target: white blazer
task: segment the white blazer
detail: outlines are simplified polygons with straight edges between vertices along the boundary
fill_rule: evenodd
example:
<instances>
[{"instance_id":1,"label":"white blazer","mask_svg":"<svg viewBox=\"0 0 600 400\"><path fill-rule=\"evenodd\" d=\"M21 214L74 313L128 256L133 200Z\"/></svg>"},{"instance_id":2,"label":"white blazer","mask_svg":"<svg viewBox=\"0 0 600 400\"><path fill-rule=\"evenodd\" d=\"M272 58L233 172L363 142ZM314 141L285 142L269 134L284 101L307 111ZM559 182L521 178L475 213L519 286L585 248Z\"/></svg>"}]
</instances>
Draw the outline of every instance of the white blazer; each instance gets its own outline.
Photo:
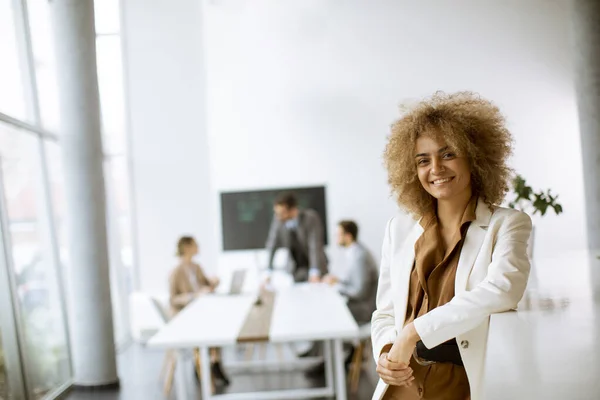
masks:
<instances>
[{"instance_id":1,"label":"white blazer","mask_svg":"<svg viewBox=\"0 0 600 400\"><path fill-rule=\"evenodd\" d=\"M482 382L490 315L514 309L523 296L529 275L530 263L527 254L527 245L532 228L531 219L527 214L507 208L495 207L491 210L480 198L476 210L476 219L469 226L460 255L455 281L455 296L450 302L414 320L415 328L425 345L431 348L456 337L470 384L472 400L482 400ZM372 317L372 338L374 355L376 363L384 346L395 341L397 334L403 329L407 305L410 278L415 256L413 246L424 230L416 220L407 221L400 218L392 218L387 225L383 244L377 300L377 308ZM380 379L373 396L373 400L381 400L388 386Z\"/></svg>"}]
</instances>

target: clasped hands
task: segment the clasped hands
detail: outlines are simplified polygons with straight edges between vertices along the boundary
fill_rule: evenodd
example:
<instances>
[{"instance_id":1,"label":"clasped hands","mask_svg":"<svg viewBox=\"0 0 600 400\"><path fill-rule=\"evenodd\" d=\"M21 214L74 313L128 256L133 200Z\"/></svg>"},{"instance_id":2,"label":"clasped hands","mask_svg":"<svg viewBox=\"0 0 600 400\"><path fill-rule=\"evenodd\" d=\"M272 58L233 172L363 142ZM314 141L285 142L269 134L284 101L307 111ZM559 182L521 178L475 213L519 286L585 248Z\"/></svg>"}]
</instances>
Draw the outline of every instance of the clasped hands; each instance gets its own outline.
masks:
<instances>
[{"instance_id":1,"label":"clasped hands","mask_svg":"<svg viewBox=\"0 0 600 400\"><path fill-rule=\"evenodd\" d=\"M376 371L385 383L394 386L409 386L414 379L413 375L413 371L409 366L410 360L414 351L416 344L420 338L414 327L413 323L409 323L403 329L391 346L383 350L379 358Z\"/></svg>"}]
</instances>

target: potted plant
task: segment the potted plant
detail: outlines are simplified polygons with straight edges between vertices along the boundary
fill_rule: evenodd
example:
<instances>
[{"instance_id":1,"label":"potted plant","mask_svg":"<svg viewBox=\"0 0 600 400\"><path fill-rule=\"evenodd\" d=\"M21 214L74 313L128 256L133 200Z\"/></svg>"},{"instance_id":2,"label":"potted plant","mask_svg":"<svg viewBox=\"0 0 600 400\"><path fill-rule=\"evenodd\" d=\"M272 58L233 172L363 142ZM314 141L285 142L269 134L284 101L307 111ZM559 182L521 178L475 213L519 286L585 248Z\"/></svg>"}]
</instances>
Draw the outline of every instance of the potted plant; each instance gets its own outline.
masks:
<instances>
[{"instance_id":1,"label":"potted plant","mask_svg":"<svg viewBox=\"0 0 600 400\"><path fill-rule=\"evenodd\" d=\"M550 190L535 192L532 187L528 186L524 178L520 175L516 175L512 182L512 192L516 197L507 205L511 208L520 210L529 214L533 217L536 213L544 216L551 208L557 215L563 212L563 208L557 201L558 195L552 195ZM533 228L527 250L529 258L532 258L533 254L535 227Z\"/></svg>"}]
</instances>

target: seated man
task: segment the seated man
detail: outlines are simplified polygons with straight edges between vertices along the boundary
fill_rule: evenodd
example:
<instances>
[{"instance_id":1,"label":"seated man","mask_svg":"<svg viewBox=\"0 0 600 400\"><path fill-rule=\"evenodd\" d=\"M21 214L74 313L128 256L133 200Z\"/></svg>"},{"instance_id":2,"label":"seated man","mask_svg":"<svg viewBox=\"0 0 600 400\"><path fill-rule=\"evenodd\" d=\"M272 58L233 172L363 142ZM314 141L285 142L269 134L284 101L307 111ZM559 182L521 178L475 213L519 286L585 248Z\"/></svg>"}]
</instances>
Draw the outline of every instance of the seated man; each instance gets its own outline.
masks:
<instances>
[{"instance_id":1,"label":"seated man","mask_svg":"<svg viewBox=\"0 0 600 400\"><path fill-rule=\"evenodd\" d=\"M322 281L336 287L343 296L347 298L347 304L351 313L359 325L370 322L372 314L376 308L376 298L378 275L378 271L377 266L371 254L362 244L357 241L358 232L358 228L356 223L352 221L341 221L338 225L338 244L345 248L345 272L341 278L330 274L324 276Z\"/></svg>"},{"instance_id":2,"label":"seated man","mask_svg":"<svg viewBox=\"0 0 600 400\"><path fill-rule=\"evenodd\" d=\"M378 281L378 268L372 256L366 248L357 241L358 231L357 223L350 221L342 221L338 223L337 243L344 248L345 256L344 264L345 272L340 277L328 274L322 278L322 282L332 285L346 298L349 310L359 325L371 322L372 313L376 310L376 296ZM325 368L321 365L310 370L308 374L314 376L322 374ZM353 345L349 345L350 353L345 362L347 368L354 353Z\"/></svg>"}]
</instances>

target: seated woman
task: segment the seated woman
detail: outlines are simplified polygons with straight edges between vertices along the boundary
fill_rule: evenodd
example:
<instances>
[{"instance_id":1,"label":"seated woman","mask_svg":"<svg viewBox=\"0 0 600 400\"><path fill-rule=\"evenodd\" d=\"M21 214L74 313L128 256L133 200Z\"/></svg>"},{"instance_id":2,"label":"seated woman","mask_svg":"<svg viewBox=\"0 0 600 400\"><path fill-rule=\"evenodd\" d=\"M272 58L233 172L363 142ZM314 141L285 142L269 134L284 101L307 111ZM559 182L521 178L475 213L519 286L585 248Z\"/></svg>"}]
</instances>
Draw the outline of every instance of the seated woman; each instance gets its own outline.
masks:
<instances>
[{"instance_id":1,"label":"seated woman","mask_svg":"<svg viewBox=\"0 0 600 400\"><path fill-rule=\"evenodd\" d=\"M527 245L531 231L531 220L526 214L499 206L507 192L511 171L507 164L512 140L504 119L495 105L473 93L463 92L450 95L439 93L415 106L394 124L384 155L390 185L400 206L416 217L408 224L401 219L392 218L388 223L384 239L376 310L372 319L372 338L378 373L381 378L373 399L482 400L482 382L490 315L516 308L526 289L530 268Z\"/></svg>"},{"instance_id":2,"label":"seated woman","mask_svg":"<svg viewBox=\"0 0 600 400\"><path fill-rule=\"evenodd\" d=\"M170 278L170 303L173 314L177 313L198 297L213 292L219 283L218 278L208 278L200 266L192 260L199 252L199 248L194 238L189 236L185 236L179 239L177 246L177 255L180 259L180 263L172 272ZM217 382L227 385L229 384L229 380L223 372L220 361L220 353L219 349L211 349L211 371Z\"/></svg>"}]
</instances>

